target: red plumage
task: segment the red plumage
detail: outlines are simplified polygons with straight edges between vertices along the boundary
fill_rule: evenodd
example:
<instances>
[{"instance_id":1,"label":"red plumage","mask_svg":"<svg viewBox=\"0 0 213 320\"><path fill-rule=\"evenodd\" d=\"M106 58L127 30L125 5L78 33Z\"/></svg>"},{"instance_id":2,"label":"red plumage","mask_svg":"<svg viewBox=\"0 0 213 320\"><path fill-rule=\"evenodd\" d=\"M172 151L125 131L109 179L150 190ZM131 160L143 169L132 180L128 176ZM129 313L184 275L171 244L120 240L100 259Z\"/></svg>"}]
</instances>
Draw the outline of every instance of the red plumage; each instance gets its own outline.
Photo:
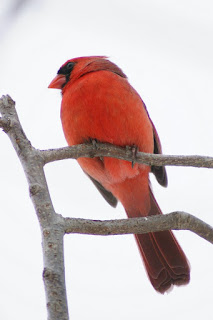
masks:
<instances>
[{"instance_id":1,"label":"red plumage","mask_svg":"<svg viewBox=\"0 0 213 320\"><path fill-rule=\"evenodd\" d=\"M48 87L53 88L58 88L62 90L61 118L65 136L69 145L74 145L90 141L93 139L114 144L120 146L137 146L139 151L150 153L161 153L161 147L159 137L143 102L138 94L130 84L122 70L104 57L82 57L69 60L59 69L58 74ZM112 206L116 206L117 199L122 203L129 218L136 217L161 214L161 210L157 204L149 185L149 174L151 170L161 185L166 186L167 182L165 167L151 167L141 164L135 164L133 168L131 162L105 157L102 158L79 158L78 161L83 170L87 174L104 197ZM189 266L185 255L171 231L166 231L139 235L135 235L150 281L156 290L163 293L174 284L179 285L188 283L190 278Z\"/></svg>"}]
</instances>

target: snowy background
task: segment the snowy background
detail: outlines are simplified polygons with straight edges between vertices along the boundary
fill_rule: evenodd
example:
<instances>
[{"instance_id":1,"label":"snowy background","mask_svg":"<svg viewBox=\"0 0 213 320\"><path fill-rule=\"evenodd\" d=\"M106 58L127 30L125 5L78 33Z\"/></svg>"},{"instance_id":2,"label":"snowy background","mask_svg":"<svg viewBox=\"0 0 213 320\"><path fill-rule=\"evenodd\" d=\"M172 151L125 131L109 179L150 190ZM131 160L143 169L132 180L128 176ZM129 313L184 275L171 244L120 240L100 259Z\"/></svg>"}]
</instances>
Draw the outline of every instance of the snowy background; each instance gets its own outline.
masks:
<instances>
[{"instance_id":1,"label":"snowy background","mask_svg":"<svg viewBox=\"0 0 213 320\"><path fill-rule=\"evenodd\" d=\"M160 0L108 0L72 1L64 0L28 1L0 0L0 94L10 94L15 101L21 122L28 137L36 148L44 149L66 146L60 122L60 91L46 88L63 62L70 58L86 55L106 55L123 69L132 84L141 95L157 128L166 154L188 154L213 155L213 134L212 117L213 97L212 93L213 77L213 5L211 0ZM70 315L71 319L81 319L105 320L112 319L135 320L204 318L209 319L212 311L213 281L212 277L213 259L213 248L209 243L188 231L180 231L176 234L191 264L191 283L187 286L173 289L169 294L161 295L155 292L148 280L133 236L118 236L106 237L71 235L65 236L65 254L67 287ZM46 319L45 298L42 279L43 269L40 230L29 196L25 177L16 155L6 135L2 132L0 136L1 153L0 162L0 212L1 216L0 233L1 262L0 267L0 319L15 319L30 320ZM115 210L106 203L80 169L73 159L47 165L45 170L51 195L56 211L64 216L101 219L124 218L125 214L121 205ZM164 213L182 209L213 225L213 170L168 167L169 186L165 190L152 179L155 196Z\"/></svg>"}]
</instances>

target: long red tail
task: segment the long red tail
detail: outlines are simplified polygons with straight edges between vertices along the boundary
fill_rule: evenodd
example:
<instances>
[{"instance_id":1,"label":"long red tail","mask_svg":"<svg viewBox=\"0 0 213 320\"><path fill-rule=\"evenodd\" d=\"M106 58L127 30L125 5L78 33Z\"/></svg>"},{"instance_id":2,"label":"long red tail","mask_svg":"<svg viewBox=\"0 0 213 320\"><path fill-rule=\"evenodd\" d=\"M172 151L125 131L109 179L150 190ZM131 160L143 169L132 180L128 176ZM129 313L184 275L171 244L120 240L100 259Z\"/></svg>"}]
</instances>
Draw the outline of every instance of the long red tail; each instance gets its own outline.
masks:
<instances>
[{"instance_id":1,"label":"long red tail","mask_svg":"<svg viewBox=\"0 0 213 320\"><path fill-rule=\"evenodd\" d=\"M164 231L152 233L135 235L141 254L143 258L146 269L151 282L154 288L161 293L163 293L169 289L173 285L183 285L188 283L190 279L190 269L185 255L172 232L170 231ZM150 189L150 202L151 206L150 208L149 215L163 214L162 213ZM127 211L127 214L129 217L133 217L132 213Z\"/></svg>"}]
</instances>

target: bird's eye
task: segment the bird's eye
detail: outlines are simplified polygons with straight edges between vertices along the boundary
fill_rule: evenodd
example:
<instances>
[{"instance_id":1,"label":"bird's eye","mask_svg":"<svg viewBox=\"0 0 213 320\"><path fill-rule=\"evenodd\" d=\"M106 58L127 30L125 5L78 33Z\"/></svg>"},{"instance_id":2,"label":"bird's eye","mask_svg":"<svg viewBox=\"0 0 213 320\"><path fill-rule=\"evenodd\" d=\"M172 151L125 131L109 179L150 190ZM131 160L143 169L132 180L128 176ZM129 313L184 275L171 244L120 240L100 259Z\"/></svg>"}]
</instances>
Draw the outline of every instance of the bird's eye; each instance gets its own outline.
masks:
<instances>
[{"instance_id":1,"label":"bird's eye","mask_svg":"<svg viewBox=\"0 0 213 320\"><path fill-rule=\"evenodd\" d=\"M69 62L68 64L67 62L66 68L68 71L72 70L74 66L74 63L73 62Z\"/></svg>"},{"instance_id":2,"label":"bird's eye","mask_svg":"<svg viewBox=\"0 0 213 320\"><path fill-rule=\"evenodd\" d=\"M62 74L69 77L74 67L75 63L73 62L68 62L67 64L63 66L58 70L58 74Z\"/></svg>"}]
</instances>

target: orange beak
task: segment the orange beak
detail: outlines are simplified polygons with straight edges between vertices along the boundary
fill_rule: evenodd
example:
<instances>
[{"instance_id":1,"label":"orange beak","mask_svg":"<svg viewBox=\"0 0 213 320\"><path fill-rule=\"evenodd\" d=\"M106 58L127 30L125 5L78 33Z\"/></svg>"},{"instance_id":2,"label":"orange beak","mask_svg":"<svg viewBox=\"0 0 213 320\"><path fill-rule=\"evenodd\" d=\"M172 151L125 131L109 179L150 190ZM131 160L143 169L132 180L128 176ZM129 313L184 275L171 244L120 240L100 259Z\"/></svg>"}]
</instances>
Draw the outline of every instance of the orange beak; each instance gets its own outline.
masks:
<instances>
[{"instance_id":1,"label":"orange beak","mask_svg":"<svg viewBox=\"0 0 213 320\"><path fill-rule=\"evenodd\" d=\"M51 82L48 87L49 88L62 89L63 85L66 83L66 79L65 75L59 74L56 75L56 76Z\"/></svg>"}]
</instances>

